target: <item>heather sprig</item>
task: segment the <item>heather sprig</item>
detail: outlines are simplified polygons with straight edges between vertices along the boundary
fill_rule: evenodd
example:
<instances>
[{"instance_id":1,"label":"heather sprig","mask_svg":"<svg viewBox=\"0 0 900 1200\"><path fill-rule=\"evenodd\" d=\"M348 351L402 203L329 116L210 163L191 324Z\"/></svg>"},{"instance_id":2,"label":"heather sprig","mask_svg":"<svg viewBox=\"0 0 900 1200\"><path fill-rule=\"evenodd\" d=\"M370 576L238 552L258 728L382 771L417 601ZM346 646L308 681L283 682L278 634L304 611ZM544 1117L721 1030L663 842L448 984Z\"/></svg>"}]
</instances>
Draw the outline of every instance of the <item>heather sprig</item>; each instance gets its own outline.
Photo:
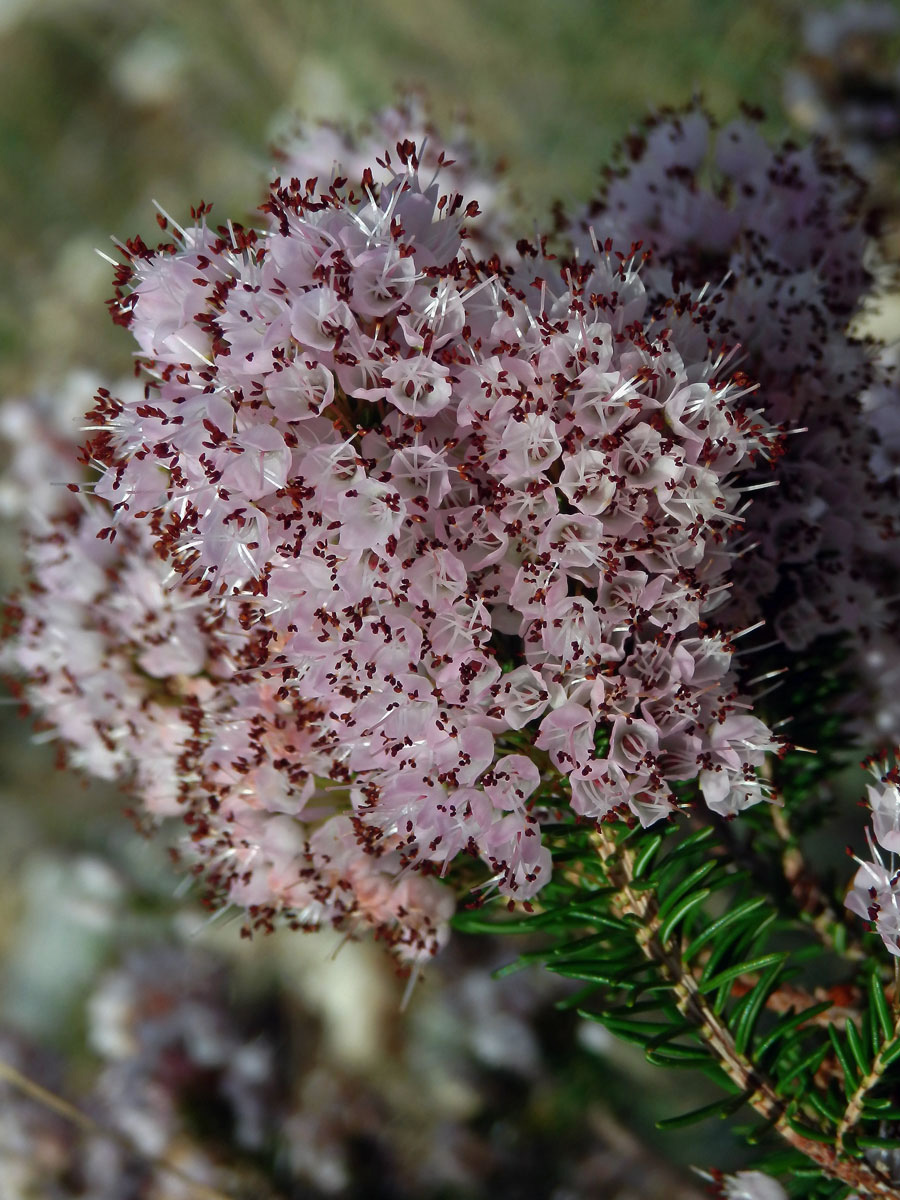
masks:
<instances>
[{"instance_id":1,"label":"heather sprig","mask_svg":"<svg viewBox=\"0 0 900 1200\"><path fill-rule=\"evenodd\" d=\"M821 676L839 639L857 681L893 629L886 589L896 583L895 474L878 466L891 447L878 439L893 385L872 347L847 331L869 288L861 182L819 147L769 147L751 123L718 132L696 106L632 137L598 201L545 237L511 237L498 191L486 188L491 220L465 195L471 168L436 141L407 136L389 113L390 148L333 132L287 149L255 223L215 225L205 204L183 226L161 210L162 243L123 242L110 313L135 338L139 389L97 390L83 471L31 536L31 589L19 600L9 654L28 679L27 698L83 770L131 789L146 824L169 823L176 855L204 882L211 904L244 913L245 931L334 926L352 935L370 929L416 971L445 944L450 930L536 933L547 942L531 956L584 985L570 1004L643 1049L652 1064L703 1069L726 1097L667 1124L752 1111L771 1166L822 1200L896 1194L879 1149L894 1112L889 1070L900 1054L884 962L866 959L832 885L801 859L797 823L814 779L773 733L804 703L798 674L776 701L752 689L784 668L752 670L755 629ZM847 902L897 954L896 879L877 857L861 865ZM870 792L877 841L897 849L896 779L889 771ZM764 1174L714 1177L723 1195L776 1194ZM787 1159L767 1145L770 1133L790 1144ZM885 706L864 696L856 715Z\"/></svg>"}]
</instances>

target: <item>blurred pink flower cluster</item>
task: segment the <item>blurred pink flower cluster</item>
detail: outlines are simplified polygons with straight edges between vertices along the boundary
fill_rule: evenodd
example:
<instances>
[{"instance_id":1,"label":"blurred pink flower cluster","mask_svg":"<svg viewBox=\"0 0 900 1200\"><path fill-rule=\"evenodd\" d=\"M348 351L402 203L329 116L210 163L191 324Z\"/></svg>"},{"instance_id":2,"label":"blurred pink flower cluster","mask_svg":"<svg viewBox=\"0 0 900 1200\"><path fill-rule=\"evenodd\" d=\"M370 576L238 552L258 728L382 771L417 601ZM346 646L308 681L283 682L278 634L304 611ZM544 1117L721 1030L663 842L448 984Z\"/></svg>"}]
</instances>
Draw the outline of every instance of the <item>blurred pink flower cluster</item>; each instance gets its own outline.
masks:
<instances>
[{"instance_id":1,"label":"blurred pink flower cluster","mask_svg":"<svg viewBox=\"0 0 900 1200\"><path fill-rule=\"evenodd\" d=\"M877 783L867 788L872 827L867 836L870 852L870 860L855 859L860 864L845 899L846 907L869 923L872 929L879 934L887 950L894 956L900 956L900 870L897 866L897 855L900 851L900 767L884 759L869 764ZM888 852L890 865L886 865L881 850Z\"/></svg>"},{"instance_id":2,"label":"blurred pink flower cluster","mask_svg":"<svg viewBox=\"0 0 900 1200\"><path fill-rule=\"evenodd\" d=\"M798 434L787 439L775 489L746 514L744 553L734 567L735 586L728 620L747 621L765 617L785 646L799 651L829 633L850 637L861 660L869 643L890 621L885 580L900 568L896 486L874 469L880 435L864 401L869 388L897 394L886 359L877 357L874 345L848 331L848 325L872 290L865 222L865 190L860 180L820 144L770 146L752 120L736 121L717 131L702 109L657 118L625 142L618 168L610 172L603 194L567 226L566 237L585 252L592 237L638 240L653 248L652 265L641 276L655 300L683 291L702 308L710 337L740 346L738 362L759 384L767 419Z\"/></svg>"}]
</instances>

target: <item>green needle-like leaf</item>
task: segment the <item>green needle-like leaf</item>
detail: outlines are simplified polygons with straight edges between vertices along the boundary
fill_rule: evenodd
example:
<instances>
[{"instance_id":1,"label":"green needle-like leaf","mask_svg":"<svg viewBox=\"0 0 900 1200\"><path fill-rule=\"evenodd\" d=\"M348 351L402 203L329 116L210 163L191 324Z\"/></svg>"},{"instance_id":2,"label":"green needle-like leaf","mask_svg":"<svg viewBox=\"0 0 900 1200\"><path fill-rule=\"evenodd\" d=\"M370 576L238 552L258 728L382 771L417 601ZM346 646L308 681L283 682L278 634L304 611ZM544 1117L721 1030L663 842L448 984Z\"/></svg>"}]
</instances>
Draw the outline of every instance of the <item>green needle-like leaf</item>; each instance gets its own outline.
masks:
<instances>
[{"instance_id":1,"label":"green needle-like leaf","mask_svg":"<svg viewBox=\"0 0 900 1200\"><path fill-rule=\"evenodd\" d=\"M780 951L771 953L756 959L743 962L719 972L711 978L701 983L701 990L705 992L720 988L743 975L754 973L777 963L781 965L788 957L788 952Z\"/></svg>"},{"instance_id":2,"label":"green needle-like leaf","mask_svg":"<svg viewBox=\"0 0 900 1200\"><path fill-rule=\"evenodd\" d=\"M714 861L703 863L697 868L685 879L681 883L670 890L666 889L666 898L660 906L659 911L660 920L664 920L673 907L678 904L682 897L692 892L719 865Z\"/></svg>"},{"instance_id":3,"label":"green needle-like leaf","mask_svg":"<svg viewBox=\"0 0 900 1200\"><path fill-rule=\"evenodd\" d=\"M657 1050L648 1050L646 1054L647 1061L655 1065L673 1067L694 1067L712 1062L708 1049L671 1044L666 1047L665 1051Z\"/></svg>"},{"instance_id":4,"label":"green needle-like leaf","mask_svg":"<svg viewBox=\"0 0 900 1200\"><path fill-rule=\"evenodd\" d=\"M820 1117L836 1126L840 1123L845 1108L833 1096L815 1089L809 1089L804 1096L804 1100Z\"/></svg>"},{"instance_id":5,"label":"green needle-like leaf","mask_svg":"<svg viewBox=\"0 0 900 1200\"><path fill-rule=\"evenodd\" d=\"M859 1078L856 1067L842 1041L839 1032L830 1024L827 1028L828 1035L841 1066L844 1074L844 1083L845 1091L849 1092L858 1085Z\"/></svg>"},{"instance_id":6,"label":"green needle-like leaf","mask_svg":"<svg viewBox=\"0 0 900 1200\"><path fill-rule=\"evenodd\" d=\"M755 1056L757 1061L761 1061L770 1048L779 1043L779 1052L783 1053L790 1034L800 1029L798 1040L814 1031L809 1028L802 1029L817 1016L833 1007L832 1002L828 1000L793 1014L783 1017L776 1025L755 1048Z\"/></svg>"},{"instance_id":7,"label":"green needle-like leaf","mask_svg":"<svg viewBox=\"0 0 900 1200\"><path fill-rule=\"evenodd\" d=\"M763 897L747 901L726 913L716 920L694 939L685 950L683 954L684 960L688 961L695 957L699 950L718 937L724 932L736 924L752 918L761 908L765 907L767 903Z\"/></svg>"},{"instance_id":8,"label":"green needle-like leaf","mask_svg":"<svg viewBox=\"0 0 900 1200\"><path fill-rule=\"evenodd\" d=\"M747 1101L752 1094L752 1089L748 1089L735 1096L727 1097L678 1116L660 1120L656 1122L658 1129L676 1129L700 1122L715 1116L722 1118L733 1114Z\"/></svg>"},{"instance_id":9,"label":"green needle-like leaf","mask_svg":"<svg viewBox=\"0 0 900 1200\"><path fill-rule=\"evenodd\" d=\"M639 880L645 874L663 842L664 834L656 834L648 838L645 845L638 854L634 862L632 870L632 876L634 880Z\"/></svg>"},{"instance_id":10,"label":"green needle-like leaf","mask_svg":"<svg viewBox=\"0 0 900 1200\"><path fill-rule=\"evenodd\" d=\"M845 1027L846 1041L861 1076L865 1076L869 1071L871 1060L866 1052L858 1029L852 1020L848 1020Z\"/></svg>"},{"instance_id":11,"label":"green needle-like leaf","mask_svg":"<svg viewBox=\"0 0 900 1200\"><path fill-rule=\"evenodd\" d=\"M810 1080L829 1054L830 1050L828 1045L818 1047L799 1063L795 1064L787 1074L779 1073L777 1061L773 1068L778 1075L776 1091L783 1096L789 1085L802 1076L807 1075Z\"/></svg>"},{"instance_id":12,"label":"green needle-like leaf","mask_svg":"<svg viewBox=\"0 0 900 1200\"><path fill-rule=\"evenodd\" d=\"M858 1145L865 1148L883 1149L887 1150L892 1149L900 1149L900 1138L873 1137L861 1136L857 1136L856 1140Z\"/></svg>"},{"instance_id":13,"label":"green needle-like leaf","mask_svg":"<svg viewBox=\"0 0 900 1200\"><path fill-rule=\"evenodd\" d=\"M670 912L660 927L659 938L663 945L667 945L672 934L678 925L687 915L704 902L710 893L708 888L686 897Z\"/></svg>"},{"instance_id":14,"label":"green needle-like leaf","mask_svg":"<svg viewBox=\"0 0 900 1200\"><path fill-rule=\"evenodd\" d=\"M791 1117L785 1118L791 1129L806 1138L824 1144L831 1144L833 1140L833 1133L821 1130L803 1123Z\"/></svg>"}]
</instances>

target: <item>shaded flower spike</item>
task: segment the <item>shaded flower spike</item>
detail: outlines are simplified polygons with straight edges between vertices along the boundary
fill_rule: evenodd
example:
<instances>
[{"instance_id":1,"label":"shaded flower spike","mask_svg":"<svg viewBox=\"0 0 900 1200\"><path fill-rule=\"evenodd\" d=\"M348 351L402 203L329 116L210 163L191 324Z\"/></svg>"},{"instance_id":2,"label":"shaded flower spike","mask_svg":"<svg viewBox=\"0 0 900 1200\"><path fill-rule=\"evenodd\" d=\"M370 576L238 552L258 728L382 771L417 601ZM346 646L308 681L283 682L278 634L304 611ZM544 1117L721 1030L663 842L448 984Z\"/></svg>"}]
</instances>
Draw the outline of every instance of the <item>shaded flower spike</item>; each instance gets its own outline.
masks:
<instances>
[{"instance_id":1,"label":"shaded flower spike","mask_svg":"<svg viewBox=\"0 0 900 1200\"><path fill-rule=\"evenodd\" d=\"M766 470L744 484L772 489L746 509L732 575L734 585L716 619L740 628L763 617L788 649L800 652L825 635L840 636L851 653L850 665L865 681L852 701L863 726L872 712L893 711L890 681L898 669L896 617L889 601L900 580L896 485L883 471L885 442L896 406L896 387L872 345L849 332L849 322L869 295L872 281L866 269L865 189L860 179L821 144L770 146L752 120L737 120L720 129L695 105L682 112L660 115L627 139L597 201L563 225L564 239L584 255L608 236L620 244L640 241L652 258L641 277L656 303L678 294L670 310L674 323L683 304L690 299L712 343L739 347L732 362L761 384L758 400L769 420L791 431L775 480ZM885 400L877 412L862 401L866 391ZM689 422L696 400L688 391L681 402ZM876 645L883 660L876 669L871 660Z\"/></svg>"}]
</instances>

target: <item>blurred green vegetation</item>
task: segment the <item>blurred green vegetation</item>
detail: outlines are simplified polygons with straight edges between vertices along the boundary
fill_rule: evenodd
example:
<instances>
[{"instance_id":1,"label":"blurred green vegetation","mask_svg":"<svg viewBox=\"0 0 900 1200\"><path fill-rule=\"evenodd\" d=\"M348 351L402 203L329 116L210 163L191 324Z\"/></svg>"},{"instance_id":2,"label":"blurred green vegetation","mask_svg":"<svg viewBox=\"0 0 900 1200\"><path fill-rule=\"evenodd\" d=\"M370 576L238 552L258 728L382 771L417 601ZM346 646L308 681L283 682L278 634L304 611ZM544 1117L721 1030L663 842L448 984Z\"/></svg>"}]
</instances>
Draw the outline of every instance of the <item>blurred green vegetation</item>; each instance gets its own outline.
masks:
<instances>
[{"instance_id":1,"label":"blurred green vegetation","mask_svg":"<svg viewBox=\"0 0 900 1200\"><path fill-rule=\"evenodd\" d=\"M779 127L780 72L796 50L800 4L765 0L668 0L663 4L637 0L295 0L134 0L0 0L0 200L5 215L0 248L8 272L0 300L0 387L7 394L50 383L75 364L127 371L131 346L103 319L102 302L109 289L109 269L93 252L111 237L155 233L151 197L177 216L201 198L215 202L214 215L243 214L258 203L270 143L295 117L360 115L411 86L427 91L439 121L466 111L490 156L505 163L526 209L539 215L556 199L586 196L611 145L650 107L683 103L699 92L722 120L736 114L741 99L765 106Z\"/></svg>"}]
</instances>

